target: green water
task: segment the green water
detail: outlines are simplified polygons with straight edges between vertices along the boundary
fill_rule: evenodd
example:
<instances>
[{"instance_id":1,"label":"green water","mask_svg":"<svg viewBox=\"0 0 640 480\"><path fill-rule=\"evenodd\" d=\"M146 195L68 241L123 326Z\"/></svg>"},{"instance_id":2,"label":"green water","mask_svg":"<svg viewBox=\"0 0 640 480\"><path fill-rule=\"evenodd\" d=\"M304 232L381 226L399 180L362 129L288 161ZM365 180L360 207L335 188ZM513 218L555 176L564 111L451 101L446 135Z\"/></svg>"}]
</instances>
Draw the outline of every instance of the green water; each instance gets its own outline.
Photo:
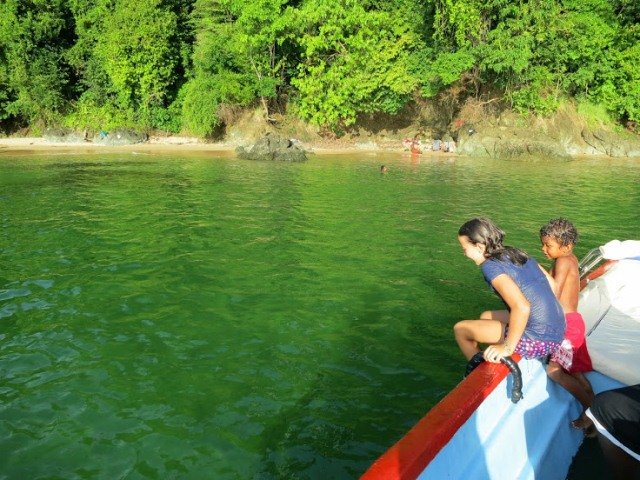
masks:
<instances>
[{"instance_id":1,"label":"green water","mask_svg":"<svg viewBox=\"0 0 640 480\"><path fill-rule=\"evenodd\" d=\"M317 156L302 164L257 163L209 156L94 155L88 157L3 155L0 161L0 478L59 479L298 479L356 478L460 380L465 363L452 338L452 323L499 304L483 282L476 266L462 255L455 235L460 224L474 215L489 215L507 231L507 241L542 258L537 237L538 227L554 216L568 216L582 233L578 256L613 238L623 239L640 237L640 161L596 160L518 162L424 157L417 161L402 155ZM390 168L386 176L379 173L382 162Z\"/></svg>"}]
</instances>

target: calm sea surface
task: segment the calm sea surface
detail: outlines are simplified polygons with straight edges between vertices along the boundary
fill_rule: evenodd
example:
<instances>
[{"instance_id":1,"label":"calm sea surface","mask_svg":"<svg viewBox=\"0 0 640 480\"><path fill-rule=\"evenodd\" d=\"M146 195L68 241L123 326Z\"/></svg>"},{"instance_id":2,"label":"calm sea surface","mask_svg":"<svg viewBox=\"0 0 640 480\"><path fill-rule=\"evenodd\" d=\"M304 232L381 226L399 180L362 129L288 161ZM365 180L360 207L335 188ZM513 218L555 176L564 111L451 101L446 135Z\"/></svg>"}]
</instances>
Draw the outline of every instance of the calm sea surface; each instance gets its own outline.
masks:
<instances>
[{"instance_id":1,"label":"calm sea surface","mask_svg":"<svg viewBox=\"0 0 640 480\"><path fill-rule=\"evenodd\" d=\"M17 479L356 479L373 460L396 441L462 378L465 363L450 332L454 322L500 305L484 283L477 267L462 255L456 236L459 225L474 215L491 216L507 233L507 243L526 249L545 264L536 232L548 219L563 215L574 221L582 236L576 250L579 256L611 239L640 238L640 161L583 159L563 163L541 160L524 162L374 154L313 157L304 164L260 163L210 156L98 155L5 155L0 163L0 478ZM379 173L383 162L390 172Z\"/></svg>"}]
</instances>

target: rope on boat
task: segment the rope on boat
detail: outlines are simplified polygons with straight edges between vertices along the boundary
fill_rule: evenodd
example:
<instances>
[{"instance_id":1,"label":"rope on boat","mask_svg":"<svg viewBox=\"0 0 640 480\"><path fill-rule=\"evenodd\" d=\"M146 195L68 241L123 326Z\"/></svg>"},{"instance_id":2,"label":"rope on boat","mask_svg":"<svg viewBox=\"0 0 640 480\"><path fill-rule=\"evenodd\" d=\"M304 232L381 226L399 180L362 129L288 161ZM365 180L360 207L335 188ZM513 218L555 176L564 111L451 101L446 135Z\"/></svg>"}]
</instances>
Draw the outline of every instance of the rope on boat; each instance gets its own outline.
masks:
<instances>
[{"instance_id":1,"label":"rope on boat","mask_svg":"<svg viewBox=\"0 0 640 480\"><path fill-rule=\"evenodd\" d=\"M504 357L500 360L510 371L513 378L513 382L511 394L511 400L515 405L522 397L522 388L523 384L521 371L516 361L514 361L512 357L508 356L509 357ZM483 352L478 352L467 363L464 377L469 375L472 371L485 361L483 356Z\"/></svg>"}]
</instances>

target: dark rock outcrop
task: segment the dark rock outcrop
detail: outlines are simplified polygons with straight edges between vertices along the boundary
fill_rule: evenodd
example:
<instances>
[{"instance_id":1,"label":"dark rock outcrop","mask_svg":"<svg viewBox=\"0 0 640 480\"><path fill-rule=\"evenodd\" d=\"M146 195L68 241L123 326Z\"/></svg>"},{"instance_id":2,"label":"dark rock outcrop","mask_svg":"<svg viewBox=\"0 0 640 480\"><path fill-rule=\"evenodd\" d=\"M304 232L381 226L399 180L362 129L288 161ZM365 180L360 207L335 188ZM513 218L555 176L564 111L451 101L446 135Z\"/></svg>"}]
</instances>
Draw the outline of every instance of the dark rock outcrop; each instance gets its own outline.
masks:
<instances>
[{"instance_id":1,"label":"dark rock outcrop","mask_svg":"<svg viewBox=\"0 0 640 480\"><path fill-rule=\"evenodd\" d=\"M108 132L100 132L93 137L93 143L102 145L111 146L129 145L132 144L142 143L148 140L148 135L145 133L137 132L130 129L118 129Z\"/></svg>"},{"instance_id":2,"label":"dark rock outcrop","mask_svg":"<svg viewBox=\"0 0 640 480\"><path fill-rule=\"evenodd\" d=\"M520 117L513 114L504 114L496 118L488 118L472 126L466 124L457 131L458 153L474 156L485 156L505 158L513 157L538 157L564 159L584 155L605 155L613 157L640 157L640 137L627 132L615 132L609 129L590 125L574 112L565 110L547 118L532 117L528 118Z\"/></svg>"},{"instance_id":3,"label":"dark rock outcrop","mask_svg":"<svg viewBox=\"0 0 640 480\"><path fill-rule=\"evenodd\" d=\"M235 148L239 158L253 160L260 160L298 162L307 160L305 151L296 145L293 141L272 134L268 134L260 139L251 147L248 150L241 146Z\"/></svg>"},{"instance_id":4,"label":"dark rock outcrop","mask_svg":"<svg viewBox=\"0 0 640 480\"><path fill-rule=\"evenodd\" d=\"M581 132L583 141L593 149L593 153L607 155L613 157L636 157L640 156L640 143L631 141L631 138L625 138L603 129L599 128L592 131L585 129Z\"/></svg>"},{"instance_id":5,"label":"dark rock outcrop","mask_svg":"<svg viewBox=\"0 0 640 480\"><path fill-rule=\"evenodd\" d=\"M502 135L497 132L485 132L481 130L478 133L471 137L463 135L459 135L459 143L458 152L474 156L487 156L499 158L533 157L562 158L569 158L571 154L567 151L568 149L553 139L548 139L520 137L513 135Z\"/></svg>"},{"instance_id":6,"label":"dark rock outcrop","mask_svg":"<svg viewBox=\"0 0 640 480\"><path fill-rule=\"evenodd\" d=\"M47 128L43 134L43 138L48 141L52 142L61 143L80 143L86 141L86 137L85 134L82 134L69 129L59 128Z\"/></svg>"}]
</instances>

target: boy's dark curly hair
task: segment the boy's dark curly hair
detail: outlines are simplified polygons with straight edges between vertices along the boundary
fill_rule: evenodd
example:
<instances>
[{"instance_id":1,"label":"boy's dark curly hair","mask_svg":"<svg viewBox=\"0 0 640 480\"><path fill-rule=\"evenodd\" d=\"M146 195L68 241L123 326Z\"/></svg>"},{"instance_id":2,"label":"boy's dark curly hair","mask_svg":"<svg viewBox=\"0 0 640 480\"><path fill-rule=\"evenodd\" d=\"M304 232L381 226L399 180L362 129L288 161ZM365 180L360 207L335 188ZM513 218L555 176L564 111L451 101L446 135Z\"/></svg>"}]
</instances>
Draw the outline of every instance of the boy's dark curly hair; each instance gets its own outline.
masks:
<instances>
[{"instance_id":1,"label":"boy's dark curly hair","mask_svg":"<svg viewBox=\"0 0 640 480\"><path fill-rule=\"evenodd\" d=\"M564 218L551 219L545 226L540 229L540 237L549 237L553 238L562 246L574 245L577 243L579 235L574 225L568 220Z\"/></svg>"}]
</instances>

